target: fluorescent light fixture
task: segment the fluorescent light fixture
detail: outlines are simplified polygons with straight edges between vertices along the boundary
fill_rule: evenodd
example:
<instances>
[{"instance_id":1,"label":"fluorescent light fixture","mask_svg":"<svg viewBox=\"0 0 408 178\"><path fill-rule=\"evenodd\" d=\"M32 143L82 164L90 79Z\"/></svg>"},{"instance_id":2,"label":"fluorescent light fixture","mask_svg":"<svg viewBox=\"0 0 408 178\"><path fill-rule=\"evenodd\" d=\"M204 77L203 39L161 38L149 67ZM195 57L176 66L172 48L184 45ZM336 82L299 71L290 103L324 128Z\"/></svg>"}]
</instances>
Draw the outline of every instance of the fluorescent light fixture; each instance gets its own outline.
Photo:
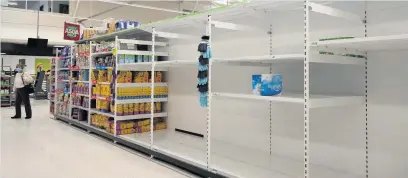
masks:
<instances>
[{"instance_id":1,"label":"fluorescent light fixture","mask_svg":"<svg viewBox=\"0 0 408 178\"><path fill-rule=\"evenodd\" d=\"M57 48L62 48L66 46L56 45L52 47Z\"/></svg>"},{"instance_id":2,"label":"fluorescent light fixture","mask_svg":"<svg viewBox=\"0 0 408 178\"><path fill-rule=\"evenodd\" d=\"M8 2L9 7L10 6L13 6L18 5L17 2Z\"/></svg>"}]
</instances>

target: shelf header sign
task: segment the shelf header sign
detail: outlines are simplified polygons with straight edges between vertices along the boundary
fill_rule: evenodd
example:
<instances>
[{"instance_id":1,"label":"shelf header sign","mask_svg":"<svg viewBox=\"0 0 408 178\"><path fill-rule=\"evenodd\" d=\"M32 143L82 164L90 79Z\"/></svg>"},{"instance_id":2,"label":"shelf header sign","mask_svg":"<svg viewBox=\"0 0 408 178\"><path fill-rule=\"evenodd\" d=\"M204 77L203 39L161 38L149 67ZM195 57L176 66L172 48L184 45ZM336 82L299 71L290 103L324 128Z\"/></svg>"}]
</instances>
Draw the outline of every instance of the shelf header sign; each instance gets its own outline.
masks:
<instances>
[{"instance_id":1,"label":"shelf header sign","mask_svg":"<svg viewBox=\"0 0 408 178\"><path fill-rule=\"evenodd\" d=\"M71 40L76 41L80 39L80 25L78 24L76 24L64 22L64 39L67 40Z\"/></svg>"}]
</instances>

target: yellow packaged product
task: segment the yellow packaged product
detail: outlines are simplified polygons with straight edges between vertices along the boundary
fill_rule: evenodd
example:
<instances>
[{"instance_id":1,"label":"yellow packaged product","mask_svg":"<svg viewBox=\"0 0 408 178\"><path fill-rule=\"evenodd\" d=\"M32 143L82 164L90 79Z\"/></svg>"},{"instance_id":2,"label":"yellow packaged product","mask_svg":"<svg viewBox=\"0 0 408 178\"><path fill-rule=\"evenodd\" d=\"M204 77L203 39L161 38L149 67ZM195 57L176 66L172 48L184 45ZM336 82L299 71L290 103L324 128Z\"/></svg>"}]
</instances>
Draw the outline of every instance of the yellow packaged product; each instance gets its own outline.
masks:
<instances>
[{"instance_id":1,"label":"yellow packaged product","mask_svg":"<svg viewBox=\"0 0 408 178\"><path fill-rule=\"evenodd\" d=\"M108 82L111 82L112 84L113 80L113 69L108 69L108 73L107 78L108 76Z\"/></svg>"},{"instance_id":2,"label":"yellow packaged product","mask_svg":"<svg viewBox=\"0 0 408 178\"><path fill-rule=\"evenodd\" d=\"M133 113L136 114L134 115L139 114L139 105L140 104L136 103L132 105L134 105L134 108Z\"/></svg>"},{"instance_id":3,"label":"yellow packaged product","mask_svg":"<svg viewBox=\"0 0 408 178\"><path fill-rule=\"evenodd\" d=\"M106 110L107 109L106 106L106 101L104 100L100 100L100 109L102 110Z\"/></svg>"},{"instance_id":4,"label":"yellow packaged product","mask_svg":"<svg viewBox=\"0 0 408 178\"><path fill-rule=\"evenodd\" d=\"M121 104L117 104L116 111L117 111L117 115L119 116L123 116L123 105Z\"/></svg>"},{"instance_id":5,"label":"yellow packaged product","mask_svg":"<svg viewBox=\"0 0 408 178\"><path fill-rule=\"evenodd\" d=\"M144 73L143 71L143 83L148 83L149 81L149 74L146 70Z\"/></svg>"},{"instance_id":6,"label":"yellow packaged product","mask_svg":"<svg viewBox=\"0 0 408 178\"><path fill-rule=\"evenodd\" d=\"M155 105L155 112L160 113L162 109L161 108L161 102L156 102Z\"/></svg>"},{"instance_id":7,"label":"yellow packaged product","mask_svg":"<svg viewBox=\"0 0 408 178\"><path fill-rule=\"evenodd\" d=\"M128 115L129 109L128 107L130 106L128 104L124 104L123 107L123 115Z\"/></svg>"},{"instance_id":8,"label":"yellow packaged product","mask_svg":"<svg viewBox=\"0 0 408 178\"><path fill-rule=\"evenodd\" d=\"M115 106L114 102L110 102L110 112L115 113Z\"/></svg>"},{"instance_id":9,"label":"yellow packaged product","mask_svg":"<svg viewBox=\"0 0 408 178\"><path fill-rule=\"evenodd\" d=\"M119 71L117 78L117 83L124 83L123 72L121 71Z\"/></svg>"},{"instance_id":10,"label":"yellow packaged product","mask_svg":"<svg viewBox=\"0 0 408 178\"><path fill-rule=\"evenodd\" d=\"M154 128L155 130L159 130L166 129L167 128L167 124L164 122L159 122L161 123L157 123L153 126L156 126Z\"/></svg>"},{"instance_id":11,"label":"yellow packaged product","mask_svg":"<svg viewBox=\"0 0 408 178\"><path fill-rule=\"evenodd\" d=\"M150 130L150 125L146 125L148 126L144 126L140 127L142 128L142 132L149 132Z\"/></svg>"},{"instance_id":12,"label":"yellow packaged product","mask_svg":"<svg viewBox=\"0 0 408 178\"><path fill-rule=\"evenodd\" d=\"M163 87L164 93L163 91L164 95L168 95L168 87L166 86Z\"/></svg>"},{"instance_id":13,"label":"yellow packaged product","mask_svg":"<svg viewBox=\"0 0 408 178\"><path fill-rule=\"evenodd\" d=\"M145 114L145 107L144 103L139 103L139 114Z\"/></svg>"},{"instance_id":14,"label":"yellow packaged product","mask_svg":"<svg viewBox=\"0 0 408 178\"><path fill-rule=\"evenodd\" d=\"M145 103L145 113L150 113L151 109L151 103Z\"/></svg>"},{"instance_id":15,"label":"yellow packaged product","mask_svg":"<svg viewBox=\"0 0 408 178\"><path fill-rule=\"evenodd\" d=\"M133 103L130 103L128 107L128 115L133 115L134 113L134 108Z\"/></svg>"},{"instance_id":16,"label":"yellow packaged product","mask_svg":"<svg viewBox=\"0 0 408 178\"><path fill-rule=\"evenodd\" d=\"M136 122L136 124L134 124L138 127L150 125L150 119L147 119L143 120Z\"/></svg>"},{"instance_id":17,"label":"yellow packaged product","mask_svg":"<svg viewBox=\"0 0 408 178\"><path fill-rule=\"evenodd\" d=\"M129 71L127 72L126 73L125 83L132 83L132 72Z\"/></svg>"},{"instance_id":18,"label":"yellow packaged product","mask_svg":"<svg viewBox=\"0 0 408 178\"><path fill-rule=\"evenodd\" d=\"M96 109L99 110L101 108L99 100L97 98L96 103Z\"/></svg>"},{"instance_id":19,"label":"yellow packaged product","mask_svg":"<svg viewBox=\"0 0 408 178\"><path fill-rule=\"evenodd\" d=\"M162 72L156 72L155 78L155 82L160 83L158 82L162 82Z\"/></svg>"}]
</instances>

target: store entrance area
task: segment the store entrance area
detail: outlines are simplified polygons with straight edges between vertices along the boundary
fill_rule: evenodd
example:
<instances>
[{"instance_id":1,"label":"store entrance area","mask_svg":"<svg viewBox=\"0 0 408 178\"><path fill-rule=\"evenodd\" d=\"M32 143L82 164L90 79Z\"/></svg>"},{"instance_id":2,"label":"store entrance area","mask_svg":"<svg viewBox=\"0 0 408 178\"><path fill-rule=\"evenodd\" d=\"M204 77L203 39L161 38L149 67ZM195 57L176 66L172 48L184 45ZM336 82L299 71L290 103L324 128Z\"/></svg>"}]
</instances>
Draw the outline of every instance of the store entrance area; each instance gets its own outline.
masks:
<instances>
[{"instance_id":1,"label":"store entrance area","mask_svg":"<svg viewBox=\"0 0 408 178\"><path fill-rule=\"evenodd\" d=\"M154 162L143 156L116 146L91 134L84 134L82 130L77 129L73 127L68 127L56 120L50 119L49 108L49 103L45 100L32 100L33 119L29 120L21 119L13 120L9 118L14 115L14 107L5 108L1 108L1 145L0 149L1 153L1 173L0 177L15 178L25 178L29 177L36 178L44 177L73 178L83 178L96 177L101 178L124 177L149 177L172 178L180 178L191 177L191 175L169 166L162 163Z\"/></svg>"}]
</instances>

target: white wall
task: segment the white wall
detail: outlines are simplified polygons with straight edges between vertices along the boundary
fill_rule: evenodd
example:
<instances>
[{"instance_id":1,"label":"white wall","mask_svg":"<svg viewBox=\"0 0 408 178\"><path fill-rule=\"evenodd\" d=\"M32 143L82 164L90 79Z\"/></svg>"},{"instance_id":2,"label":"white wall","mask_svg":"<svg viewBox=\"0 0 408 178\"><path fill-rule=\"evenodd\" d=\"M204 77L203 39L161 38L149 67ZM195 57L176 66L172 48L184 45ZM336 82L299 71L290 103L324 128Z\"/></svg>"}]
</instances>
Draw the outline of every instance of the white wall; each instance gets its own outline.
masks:
<instances>
[{"instance_id":1,"label":"white wall","mask_svg":"<svg viewBox=\"0 0 408 178\"><path fill-rule=\"evenodd\" d=\"M10 67L14 70L16 65L19 63L19 59L25 59L26 61L26 72L30 73L31 74L36 74L35 67L35 60L36 58L40 58L42 59L47 58L51 59L53 57L47 56L29 56L11 55L1 55L1 57L3 60L3 65L6 66L12 66Z\"/></svg>"},{"instance_id":2,"label":"white wall","mask_svg":"<svg viewBox=\"0 0 408 178\"><path fill-rule=\"evenodd\" d=\"M1 24L0 33L3 41L9 42L26 43L28 38L37 38L37 13L34 11L17 9L7 8L2 7L1 14ZM40 12L39 29L39 37L42 38L49 39L48 43L51 45L59 45L72 44L73 41L63 40L63 29L64 21L69 22L73 22L73 19L69 15L65 15L51 16L53 14L46 12Z\"/></svg>"}]
</instances>

